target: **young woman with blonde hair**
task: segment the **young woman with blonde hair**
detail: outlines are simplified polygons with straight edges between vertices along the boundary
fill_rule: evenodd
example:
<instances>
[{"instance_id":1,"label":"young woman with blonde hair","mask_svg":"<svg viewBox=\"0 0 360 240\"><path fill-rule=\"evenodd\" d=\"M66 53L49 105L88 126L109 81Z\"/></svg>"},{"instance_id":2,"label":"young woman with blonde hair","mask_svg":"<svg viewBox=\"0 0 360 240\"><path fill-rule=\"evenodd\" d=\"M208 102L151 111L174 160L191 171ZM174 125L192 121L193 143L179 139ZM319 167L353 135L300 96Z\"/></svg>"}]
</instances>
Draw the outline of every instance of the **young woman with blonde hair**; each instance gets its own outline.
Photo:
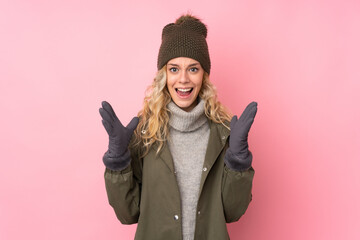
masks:
<instances>
[{"instance_id":1,"label":"young woman with blonde hair","mask_svg":"<svg viewBox=\"0 0 360 240\"><path fill-rule=\"evenodd\" d=\"M251 166L252 156L248 144L248 134L257 112L257 103L253 102L248 105L239 119L235 116L231 117L227 110L217 99L216 91L209 79L211 66L206 39L208 28L197 18L190 15L183 15L174 22L167 25L163 28L161 44L158 57L158 72L147 92L143 108L125 128L120 122L109 103L104 101L99 111L103 119L102 122L109 136L109 147L103 157L103 161L106 167L105 180L109 203L113 208L118 219L124 224L138 223L135 239L158 240L164 239L169 240L181 239L188 240L198 239L215 240L229 239L226 223L237 221L245 212L252 198L251 190L254 170Z\"/></svg>"}]
</instances>

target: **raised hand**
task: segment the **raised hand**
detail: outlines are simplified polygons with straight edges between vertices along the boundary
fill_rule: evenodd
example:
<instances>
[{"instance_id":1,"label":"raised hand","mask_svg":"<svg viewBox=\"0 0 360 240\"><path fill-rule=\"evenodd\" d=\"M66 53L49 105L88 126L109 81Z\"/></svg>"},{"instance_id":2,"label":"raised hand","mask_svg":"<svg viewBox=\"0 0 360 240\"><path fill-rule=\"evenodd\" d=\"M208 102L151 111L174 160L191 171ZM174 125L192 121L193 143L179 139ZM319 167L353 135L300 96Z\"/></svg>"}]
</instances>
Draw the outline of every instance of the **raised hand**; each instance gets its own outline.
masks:
<instances>
[{"instance_id":1,"label":"raised hand","mask_svg":"<svg viewBox=\"0 0 360 240\"><path fill-rule=\"evenodd\" d=\"M117 169L122 168L124 164L130 162L130 155L128 151L128 146L131 139L133 133L137 126L139 121L138 117L134 117L126 127L124 127L116 115L113 109L109 103L103 100L102 104L102 108L99 109L99 112L102 118L102 123L107 132L109 136L109 141L108 150L105 154L103 160L106 166L112 169Z\"/></svg>"},{"instance_id":2,"label":"raised hand","mask_svg":"<svg viewBox=\"0 0 360 240\"><path fill-rule=\"evenodd\" d=\"M245 109L238 120L236 114L232 119L230 125L231 132L230 133L229 148L226 153L225 158L225 162L230 168L239 170L248 169L251 165L252 159L252 155L248 148L248 134L252 125L254 121L255 116L257 112L257 102L251 102Z\"/></svg>"}]
</instances>

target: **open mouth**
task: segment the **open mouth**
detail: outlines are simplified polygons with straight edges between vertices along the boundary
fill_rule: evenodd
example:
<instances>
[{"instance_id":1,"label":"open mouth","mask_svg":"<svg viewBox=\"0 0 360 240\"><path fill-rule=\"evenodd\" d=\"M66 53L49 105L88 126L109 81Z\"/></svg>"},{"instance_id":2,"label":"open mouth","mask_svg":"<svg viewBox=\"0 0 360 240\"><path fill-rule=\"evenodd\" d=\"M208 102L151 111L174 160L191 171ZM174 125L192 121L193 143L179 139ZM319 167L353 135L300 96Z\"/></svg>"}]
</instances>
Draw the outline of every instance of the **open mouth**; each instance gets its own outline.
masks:
<instances>
[{"instance_id":1,"label":"open mouth","mask_svg":"<svg viewBox=\"0 0 360 240\"><path fill-rule=\"evenodd\" d=\"M193 88L175 88L176 91L178 95L182 96L183 97L189 96L193 90Z\"/></svg>"}]
</instances>

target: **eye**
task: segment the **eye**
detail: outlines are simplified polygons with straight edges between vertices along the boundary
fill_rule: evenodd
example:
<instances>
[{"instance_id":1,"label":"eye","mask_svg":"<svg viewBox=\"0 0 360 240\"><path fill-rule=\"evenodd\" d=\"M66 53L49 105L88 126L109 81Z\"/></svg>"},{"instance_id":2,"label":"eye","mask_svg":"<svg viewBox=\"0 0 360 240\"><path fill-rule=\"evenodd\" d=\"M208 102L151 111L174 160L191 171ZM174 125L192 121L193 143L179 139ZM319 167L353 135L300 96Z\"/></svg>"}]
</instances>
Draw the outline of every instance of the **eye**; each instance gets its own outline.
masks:
<instances>
[{"instance_id":1,"label":"eye","mask_svg":"<svg viewBox=\"0 0 360 240\"><path fill-rule=\"evenodd\" d=\"M174 73L178 71L179 70L175 67L173 67L169 69L169 71Z\"/></svg>"},{"instance_id":2,"label":"eye","mask_svg":"<svg viewBox=\"0 0 360 240\"><path fill-rule=\"evenodd\" d=\"M194 72L194 73L198 71L198 68L194 67L192 68L190 68L190 72Z\"/></svg>"}]
</instances>

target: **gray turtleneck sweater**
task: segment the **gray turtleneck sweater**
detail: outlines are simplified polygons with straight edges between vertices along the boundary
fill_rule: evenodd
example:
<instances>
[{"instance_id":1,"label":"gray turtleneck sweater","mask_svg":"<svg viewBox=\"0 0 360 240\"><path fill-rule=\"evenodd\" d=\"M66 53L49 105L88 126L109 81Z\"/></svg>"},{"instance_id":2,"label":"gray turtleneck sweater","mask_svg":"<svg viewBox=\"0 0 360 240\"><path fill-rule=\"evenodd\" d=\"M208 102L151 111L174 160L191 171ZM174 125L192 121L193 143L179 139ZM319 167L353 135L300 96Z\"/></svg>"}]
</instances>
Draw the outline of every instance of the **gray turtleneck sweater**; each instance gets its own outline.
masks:
<instances>
[{"instance_id":1,"label":"gray turtleneck sweater","mask_svg":"<svg viewBox=\"0 0 360 240\"><path fill-rule=\"evenodd\" d=\"M181 197L182 217L182 232L184 240L193 240L194 238L196 218L196 211L199 194L200 183L204 160L209 138L210 130L207 118L204 111L204 100L200 99L200 100L196 107L189 112L184 111L173 102L168 103L168 107L171 113L169 123L170 127L169 132L169 146L173 159Z\"/></svg>"}]
</instances>

